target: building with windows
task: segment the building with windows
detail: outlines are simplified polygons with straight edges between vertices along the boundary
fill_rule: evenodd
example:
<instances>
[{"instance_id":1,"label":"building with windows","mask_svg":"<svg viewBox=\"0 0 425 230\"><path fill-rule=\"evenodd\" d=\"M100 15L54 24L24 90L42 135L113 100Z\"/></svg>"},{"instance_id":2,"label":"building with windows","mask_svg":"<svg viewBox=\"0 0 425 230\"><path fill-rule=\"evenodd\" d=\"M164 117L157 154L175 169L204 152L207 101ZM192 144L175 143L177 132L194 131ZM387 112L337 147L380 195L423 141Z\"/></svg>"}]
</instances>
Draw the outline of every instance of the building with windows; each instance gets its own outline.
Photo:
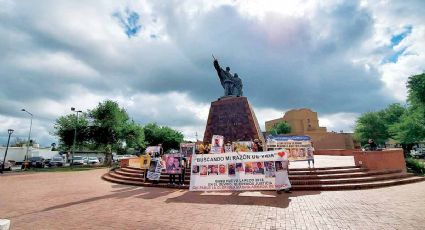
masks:
<instances>
[{"instance_id":1,"label":"building with windows","mask_svg":"<svg viewBox=\"0 0 425 230\"><path fill-rule=\"evenodd\" d=\"M265 122L266 133L268 132L275 126L279 123L286 121L291 127L291 133L288 135L306 135L310 136L314 145L316 149L353 149L359 146L353 139L352 133L345 133L327 132L326 127L320 127L317 113L307 108L302 108L300 109L294 109L286 112L283 117Z\"/></svg>"}]
</instances>

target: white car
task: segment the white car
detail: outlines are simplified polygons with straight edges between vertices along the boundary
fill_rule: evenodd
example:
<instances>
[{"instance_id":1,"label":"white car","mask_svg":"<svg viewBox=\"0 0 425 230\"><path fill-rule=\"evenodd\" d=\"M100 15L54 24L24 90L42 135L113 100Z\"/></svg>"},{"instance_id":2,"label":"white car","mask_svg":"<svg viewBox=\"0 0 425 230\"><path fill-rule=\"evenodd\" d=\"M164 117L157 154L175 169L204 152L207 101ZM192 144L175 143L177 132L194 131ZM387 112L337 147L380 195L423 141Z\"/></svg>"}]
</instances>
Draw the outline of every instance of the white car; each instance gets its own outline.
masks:
<instances>
[{"instance_id":1,"label":"white car","mask_svg":"<svg viewBox=\"0 0 425 230\"><path fill-rule=\"evenodd\" d=\"M82 156L75 156L71 159L73 160L71 161L73 165L83 165L85 164L84 159Z\"/></svg>"},{"instance_id":2,"label":"white car","mask_svg":"<svg viewBox=\"0 0 425 230\"><path fill-rule=\"evenodd\" d=\"M96 157L88 157L88 160L86 160L86 163L90 165L96 164L100 164L100 162L98 158Z\"/></svg>"}]
</instances>

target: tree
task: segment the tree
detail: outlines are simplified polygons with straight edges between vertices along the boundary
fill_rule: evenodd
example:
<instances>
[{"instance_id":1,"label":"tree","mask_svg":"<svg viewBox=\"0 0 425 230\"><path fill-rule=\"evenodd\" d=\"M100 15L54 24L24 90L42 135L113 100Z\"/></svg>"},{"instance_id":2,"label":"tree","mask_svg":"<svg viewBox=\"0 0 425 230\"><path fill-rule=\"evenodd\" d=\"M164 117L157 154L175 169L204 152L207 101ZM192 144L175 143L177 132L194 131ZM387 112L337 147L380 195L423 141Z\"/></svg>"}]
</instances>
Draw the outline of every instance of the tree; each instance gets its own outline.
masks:
<instances>
[{"instance_id":1,"label":"tree","mask_svg":"<svg viewBox=\"0 0 425 230\"><path fill-rule=\"evenodd\" d=\"M125 151L129 148L138 149L144 149L146 146L144 131L143 127L141 125L137 124L133 121L132 121L128 123L127 123L123 130L123 141L125 141Z\"/></svg>"},{"instance_id":2,"label":"tree","mask_svg":"<svg viewBox=\"0 0 425 230\"><path fill-rule=\"evenodd\" d=\"M170 149L178 149L181 142L183 142L183 138L184 138L183 134L169 127L165 126L159 126L155 123L150 123L145 126L144 129L145 138L147 142L150 145L155 145L162 144L164 151L166 151Z\"/></svg>"},{"instance_id":3,"label":"tree","mask_svg":"<svg viewBox=\"0 0 425 230\"><path fill-rule=\"evenodd\" d=\"M54 133L59 139L60 145L66 149L64 150L70 150L73 144L75 128L77 128L76 142L76 146L81 146L88 141L90 136L89 129L89 123L86 118L86 114L84 113L78 117L78 124L77 121L77 117L75 114L71 114L64 116L59 117L56 121L54 128Z\"/></svg>"},{"instance_id":4,"label":"tree","mask_svg":"<svg viewBox=\"0 0 425 230\"><path fill-rule=\"evenodd\" d=\"M425 73L421 73L423 74L416 75L409 77L407 84L408 94L408 101L412 106L416 106L425 107Z\"/></svg>"},{"instance_id":5,"label":"tree","mask_svg":"<svg viewBox=\"0 0 425 230\"><path fill-rule=\"evenodd\" d=\"M415 109L411 108L408 113L406 113L401 117L400 122L395 124L390 127L390 132L393 133L394 139L403 145L403 148L409 151L412 148L413 144L423 141L425 138L425 131L424 118L423 116L424 112L419 109Z\"/></svg>"},{"instance_id":6,"label":"tree","mask_svg":"<svg viewBox=\"0 0 425 230\"><path fill-rule=\"evenodd\" d=\"M403 147L406 151L410 151L414 144L425 140L425 73L420 74L409 77L407 84L409 108L408 109L399 120L399 122L395 124L390 127L390 132L394 135L394 139L401 143Z\"/></svg>"},{"instance_id":7,"label":"tree","mask_svg":"<svg viewBox=\"0 0 425 230\"><path fill-rule=\"evenodd\" d=\"M108 100L101 103L94 109L89 112L89 116L92 120L91 132L91 136L93 140L96 145L96 147L104 149L105 153L105 165L112 165L112 151L120 148L119 144L124 140L125 135L125 131L129 117L126 111L119 107L118 103L110 100Z\"/></svg>"},{"instance_id":8,"label":"tree","mask_svg":"<svg viewBox=\"0 0 425 230\"><path fill-rule=\"evenodd\" d=\"M368 139L374 139L376 143L383 144L389 137L389 135L385 121L380 117L379 112L368 112L361 115L356 121L354 133L354 137L363 144L367 143Z\"/></svg>"},{"instance_id":9,"label":"tree","mask_svg":"<svg viewBox=\"0 0 425 230\"><path fill-rule=\"evenodd\" d=\"M275 135L282 134L287 134L291 132L291 128L290 124L285 121L281 122L280 122L273 127L270 131L270 133Z\"/></svg>"}]
</instances>

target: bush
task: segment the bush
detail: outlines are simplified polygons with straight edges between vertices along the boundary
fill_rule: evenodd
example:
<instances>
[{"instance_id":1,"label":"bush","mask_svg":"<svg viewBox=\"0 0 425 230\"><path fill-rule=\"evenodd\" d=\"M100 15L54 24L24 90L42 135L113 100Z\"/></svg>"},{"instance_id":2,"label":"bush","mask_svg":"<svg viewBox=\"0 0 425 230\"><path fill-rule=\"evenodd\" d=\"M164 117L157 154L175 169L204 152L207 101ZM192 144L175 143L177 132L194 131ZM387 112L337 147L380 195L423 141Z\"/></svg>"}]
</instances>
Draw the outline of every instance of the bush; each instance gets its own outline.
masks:
<instances>
[{"instance_id":1,"label":"bush","mask_svg":"<svg viewBox=\"0 0 425 230\"><path fill-rule=\"evenodd\" d=\"M425 172L425 167L424 163L423 163L419 160L411 158L407 158L405 159L407 168L408 168L415 173L420 174L424 174Z\"/></svg>"}]
</instances>

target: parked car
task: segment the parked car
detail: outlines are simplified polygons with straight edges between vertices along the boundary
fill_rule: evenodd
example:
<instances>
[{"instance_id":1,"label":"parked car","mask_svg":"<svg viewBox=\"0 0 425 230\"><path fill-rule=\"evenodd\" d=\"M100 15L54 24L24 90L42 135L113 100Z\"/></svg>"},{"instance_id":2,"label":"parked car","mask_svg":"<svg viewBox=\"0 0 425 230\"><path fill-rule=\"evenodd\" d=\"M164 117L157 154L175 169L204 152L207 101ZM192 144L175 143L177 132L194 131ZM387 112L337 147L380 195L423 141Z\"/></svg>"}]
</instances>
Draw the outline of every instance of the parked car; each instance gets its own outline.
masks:
<instances>
[{"instance_id":1,"label":"parked car","mask_svg":"<svg viewBox=\"0 0 425 230\"><path fill-rule=\"evenodd\" d=\"M44 168L45 166L45 159L42 157L31 157L28 159L29 163L29 167L40 168Z\"/></svg>"},{"instance_id":2,"label":"parked car","mask_svg":"<svg viewBox=\"0 0 425 230\"><path fill-rule=\"evenodd\" d=\"M424 149L419 148L418 149L414 149L410 151L410 155L413 157L420 158L425 156L425 151L422 150Z\"/></svg>"},{"instance_id":3,"label":"parked car","mask_svg":"<svg viewBox=\"0 0 425 230\"><path fill-rule=\"evenodd\" d=\"M65 163L64 159L60 156L56 156L52 158L48 164L49 167L58 166L58 167L62 167Z\"/></svg>"},{"instance_id":4,"label":"parked car","mask_svg":"<svg viewBox=\"0 0 425 230\"><path fill-rule=\"evenodd\" d=\"M87 161L85 162L90 165L96 164L99 164L100 162L98 158L96 157L88 157Z\"/></svg>"},{"instance_id":5,"label":"parked car","mask_svg":"<svg viewBox=\"0 0 425 230\"><path fill-rule=\"evenodd\" d=\"M82 156L74 156L71 162L72 162L73 165L83 165L85 164L84 159Z\"/></svg>"},{"instance_id":6,"label":"parked car","mask_svg":"<svg viewBox=\"0 0 425 230\"><path fill-rule=\"evenodd\" d=\"M12 169L12 164L8 161L6 161L4 165L4 170L7 171L11 171ZM1 161L0 159L0 168L2 167L3 163L2 159Z\"/></svg>"}]
</instances>

